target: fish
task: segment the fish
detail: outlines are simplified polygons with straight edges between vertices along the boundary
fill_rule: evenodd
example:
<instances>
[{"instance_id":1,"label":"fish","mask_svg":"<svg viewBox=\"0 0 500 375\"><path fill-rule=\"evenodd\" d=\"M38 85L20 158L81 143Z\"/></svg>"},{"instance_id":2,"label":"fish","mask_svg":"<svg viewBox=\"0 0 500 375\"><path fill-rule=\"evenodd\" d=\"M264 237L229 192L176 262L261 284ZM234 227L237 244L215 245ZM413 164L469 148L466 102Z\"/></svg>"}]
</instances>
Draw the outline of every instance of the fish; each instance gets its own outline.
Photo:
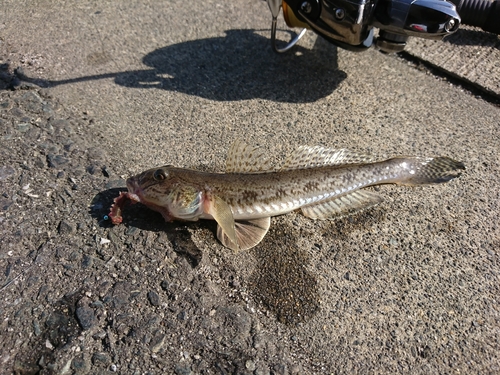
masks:
<instances>
[{"instance_id":1,"label":"fish","mask_svg":"<svg viewBox=\"0 0 500 375\"><path fill-rule=\"evenodd\" d=\"M122 192L114 201L109 214L112 224L122 223L122 211L127 204L140 202L149 208L160 213L168 223L174 220L193 221L200 219L211 219L217 221L217 237L224 246L233 250L247 250L257 245L264 237L270 227L271 217L285 214L299 209L308 218L322 220L348 215L374 206L382 202L382 197L370 187L375 185L390 184L413 186L444 183L460 176L465 169L464 164L447 157L412 157L398 156L379 161L368 155L364 155L344 149L334 149L321 146L301 146L290 155L279 169L272 168L265 149L249 145L238 139L228 150L225 173L212 173L168 165L151 169L127 179L127 192Z\"/></svg>"}]
</instances>

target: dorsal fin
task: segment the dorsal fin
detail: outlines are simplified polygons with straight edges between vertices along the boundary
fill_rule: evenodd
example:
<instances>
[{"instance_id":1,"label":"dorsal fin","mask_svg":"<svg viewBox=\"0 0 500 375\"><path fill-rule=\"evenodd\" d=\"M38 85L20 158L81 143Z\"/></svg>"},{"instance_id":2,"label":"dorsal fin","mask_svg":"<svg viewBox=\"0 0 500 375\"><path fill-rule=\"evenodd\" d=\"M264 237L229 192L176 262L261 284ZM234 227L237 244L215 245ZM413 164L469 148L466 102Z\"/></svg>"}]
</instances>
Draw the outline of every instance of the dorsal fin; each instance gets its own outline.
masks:
<instances>
[{"instance_id":1,"label":"dorsal fin","mask_svg":"<svg viewBox=\"0 0 500 375\"><path fill-rule=\"evenodd\" d=\"M271 165L270 161L266 156L266 151L257 147L248 145L244 142L240 140L236 140L229 149L226 161L226 173L257 173L271 170Z\"/></svg>"},{"instance_id":2,"label":"dorsal fin","mask_svg":"<svg viewBox=\"0 0 500 375\"><path fill-rule=\"evenodd\" d=\"M332 149L319 146L310 147L308 146L301 146L292 153L288 158L281 170L290 170L304 168L311 168L321 166L333 165L354 164L369 163L374 161L373 157L366 155L361 155L345 149Z\"/></svg>"}]
</instances>

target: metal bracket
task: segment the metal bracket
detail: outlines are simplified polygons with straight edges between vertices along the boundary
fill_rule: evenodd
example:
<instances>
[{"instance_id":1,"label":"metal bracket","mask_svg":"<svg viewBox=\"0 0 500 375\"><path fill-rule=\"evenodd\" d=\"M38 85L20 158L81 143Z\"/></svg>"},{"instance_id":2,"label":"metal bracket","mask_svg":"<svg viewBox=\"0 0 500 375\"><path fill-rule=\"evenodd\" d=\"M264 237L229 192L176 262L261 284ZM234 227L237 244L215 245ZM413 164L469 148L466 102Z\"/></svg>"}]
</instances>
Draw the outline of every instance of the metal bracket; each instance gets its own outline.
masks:
<instances>
[{"instance_id":1,"label":"metal bracket","mask_svg":"<svg viewBox=\"0 0 500 375\"><path fill-rule=\"evenodd\" d=\"M293 38L286 46L282 48L278 48L276 42L276 36L277 18L279 14L280 9L282 6L282 0L267 0L267 2L272 14L271 37L271 45L274 52L279 53L283 53L287 51L293 47L307 31L307 29L302 29L300 33Z\"/></svg>"}]
</instances>

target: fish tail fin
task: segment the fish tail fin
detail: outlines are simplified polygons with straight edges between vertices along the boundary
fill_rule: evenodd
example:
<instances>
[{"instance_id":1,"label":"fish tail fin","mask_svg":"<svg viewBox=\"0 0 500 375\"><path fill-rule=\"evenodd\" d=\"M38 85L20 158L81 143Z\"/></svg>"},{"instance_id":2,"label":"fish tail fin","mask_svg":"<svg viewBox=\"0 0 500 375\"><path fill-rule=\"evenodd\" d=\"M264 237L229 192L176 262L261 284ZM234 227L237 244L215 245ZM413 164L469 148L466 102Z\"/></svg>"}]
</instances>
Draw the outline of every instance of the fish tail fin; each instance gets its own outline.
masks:
<instances>
[{"instance_id":1,"label":"fish tail fin","mask_svg":"<svg viewBox=\"0 0 500 375\"><path fill-rule=\"evenodd\" d=\"M447 182L460 176L465 169L465 165L461 162L459 162L447 157L437 157L433 158L414 158L414 167L406 179L400 182L401 185L412 185L435 184Z\"/></svg>"}]
</instances>

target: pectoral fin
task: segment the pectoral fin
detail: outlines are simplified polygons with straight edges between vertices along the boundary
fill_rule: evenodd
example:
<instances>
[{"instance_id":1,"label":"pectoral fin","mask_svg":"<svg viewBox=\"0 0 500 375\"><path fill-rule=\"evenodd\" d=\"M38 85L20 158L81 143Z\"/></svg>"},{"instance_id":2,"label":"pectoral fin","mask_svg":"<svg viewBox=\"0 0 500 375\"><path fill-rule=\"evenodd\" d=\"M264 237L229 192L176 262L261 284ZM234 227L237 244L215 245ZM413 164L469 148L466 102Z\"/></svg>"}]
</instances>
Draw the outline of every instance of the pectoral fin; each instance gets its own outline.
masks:
<instances>
[{"instance_id":1,"label":"pectoral fin","mask_svg":"<svg viewBox=\"0 0 500 375\"><path fill-rule=\"evenodd\" d=\"M383 200L379 195L373 192L365 190L359 190L334 199L308 206L302 207L302 213L307 217L314 219L325 219L333 217L337 217L347 215L377 205Z\"/></svg>"},{"instance_id":2,"label":"pectoral fin","mask_svg":"<svg viewBox=\"0 0 500 375\"><path fill-rule=\"evenodd\" d=\"M220 223L217 229L217 236L223 245L234 250L239 250L237 249L245 250L249 249L257 245L263 238L269 229L270 225L270 217L257 219L240 221L235 222L235 229L237 246L234 245L234 241L232 241L221 226Z\"/></svg>"},{"instance_id":3,"label":"pectoral fin","mask_svg":"<svg viewBox=\"0 0 500 375\"><path fill-rule=\"evenodd\" d=\"M215 219L218 224L218 228L217 230L219 239L221 239L221 235L219 235L219 232L224 234L227 239L228 244L222 243L226 246L235 250L239 250L235 227L235 223L231 209L229 205L222 199L214 195L208 213Z\"/></svg>"}]
</instances>

